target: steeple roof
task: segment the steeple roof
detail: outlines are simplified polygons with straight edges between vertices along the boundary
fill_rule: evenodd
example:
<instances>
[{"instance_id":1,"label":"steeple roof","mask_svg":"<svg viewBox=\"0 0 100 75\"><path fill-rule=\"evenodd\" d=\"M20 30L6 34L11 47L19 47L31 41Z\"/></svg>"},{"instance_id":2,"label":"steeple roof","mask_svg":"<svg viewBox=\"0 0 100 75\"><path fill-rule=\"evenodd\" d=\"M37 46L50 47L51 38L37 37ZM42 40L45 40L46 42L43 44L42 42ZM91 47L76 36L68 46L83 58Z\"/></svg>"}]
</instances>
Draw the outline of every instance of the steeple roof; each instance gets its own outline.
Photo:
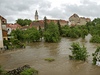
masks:
<instances>
[{"instance_id":1,"label":"steeple roof","mask_svg":"<svg viewBox=\"0 0 100 75\"><path fill-rule=\"evenodd\" d=\"M38 15L38 13L36 9L35 15Z\"/></svg>"}]
</instances>

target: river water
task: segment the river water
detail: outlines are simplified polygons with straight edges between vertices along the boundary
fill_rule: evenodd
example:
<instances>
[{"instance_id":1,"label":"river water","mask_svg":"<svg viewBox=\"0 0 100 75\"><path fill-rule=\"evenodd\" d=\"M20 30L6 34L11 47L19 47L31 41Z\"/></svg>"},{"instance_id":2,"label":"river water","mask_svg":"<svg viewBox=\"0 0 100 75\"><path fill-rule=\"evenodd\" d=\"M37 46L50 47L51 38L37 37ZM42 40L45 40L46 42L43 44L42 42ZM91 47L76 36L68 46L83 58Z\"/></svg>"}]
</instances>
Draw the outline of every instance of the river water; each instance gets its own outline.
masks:
<instances>
[{"instance_id":1,"label":"river water","mask_svg":"<svg viewBox=\"0 0 100 75\"><path fill-rule=\"evenodd\" d=\"M13 69L27 64L36 69L39 71L39 75L100 75L100 67L92 65L92 56L91 54L96 50L97 46L99 46L100 44L95 44L89 43L89 40L91 36L89 35L88 35L85 40L79 39L62 38L61 41L62 42L56 43L52 43L38 42L30 44L24 49L11 51L3 52L5 53L0 54L0 64L3 68L7 70L11 70ZM69 48L70 48L70 45L74 42L78 42L82 45L83 44L86 46L90 56L88 58L86 62L71 60L70 61L68 55L72 53L71 52ZM52 62L48 62L44 60L46 58L53 58L56 60Z\"/></svg>"}]
</instances>

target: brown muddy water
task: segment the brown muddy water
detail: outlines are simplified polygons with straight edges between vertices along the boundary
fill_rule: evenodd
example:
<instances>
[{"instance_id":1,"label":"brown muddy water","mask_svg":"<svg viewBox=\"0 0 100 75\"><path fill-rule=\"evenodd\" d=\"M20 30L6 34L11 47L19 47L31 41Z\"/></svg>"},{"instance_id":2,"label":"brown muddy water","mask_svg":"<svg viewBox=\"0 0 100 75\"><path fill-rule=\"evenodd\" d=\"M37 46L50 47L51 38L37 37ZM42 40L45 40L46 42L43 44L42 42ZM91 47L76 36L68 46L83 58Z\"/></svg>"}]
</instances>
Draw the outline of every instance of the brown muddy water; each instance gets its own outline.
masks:
<instances>
[{"instance_id":1,"label":"brown muddy water","mask_svg":"<svg viewBox=\"0 0 100 75\"><path fill-rule=\"evenodd\" d=\"M49 43L39 42L33 43L29 45L24 49L20 50L8 51L1 54L0 55L0 64L3 68L7 70L11 70L13 69L24 65L27 64L36 69L39 71L39 75L100 75L100 67L92 65L92 55L91 55L96 49L98 45L100 45L100 44L96 44L89 43L89 38L92 36L88 35L85 40L79 39L75 39L63 38L62 37L61 42L57 43ZM80 44L84 44L86 46L90 56L89 57L86 62L78 61L69 60L69 54L71 54L71 51L69 50L70 46L73 42L79 42ZM56 60L52 62L48 62L44 60L46 58L53 58Z\"/></svg>"}]
</instances>

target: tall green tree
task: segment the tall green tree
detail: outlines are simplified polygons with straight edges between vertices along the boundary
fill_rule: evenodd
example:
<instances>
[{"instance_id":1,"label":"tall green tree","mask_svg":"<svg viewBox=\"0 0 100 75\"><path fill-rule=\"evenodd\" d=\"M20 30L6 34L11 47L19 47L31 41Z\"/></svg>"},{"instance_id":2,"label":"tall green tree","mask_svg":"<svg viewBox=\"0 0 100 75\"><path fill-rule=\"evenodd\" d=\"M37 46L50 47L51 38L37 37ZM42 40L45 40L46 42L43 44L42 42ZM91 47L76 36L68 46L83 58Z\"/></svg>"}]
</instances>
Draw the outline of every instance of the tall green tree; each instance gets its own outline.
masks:
<instances>
[{"instance_id":1,"label":"tall green tree","mask_svg":"<svg viewBox=\"0 0 100 75\"><path fill-rule=\"evenodd\" d=\"M60 35L62 35L61 24L60 26L60 21L58 20L57 24L58 26Z\"/></svg>"},{"instance_id":2,"label":"tall green tree","mask_svg":"<svg viewBox=\"0 0 100 75\"><path fill-rule=\"evenodd\" d=\"M45 15L44 20L44 28L45 32L47 28L48 23L47 25L47 19Z\"/></svg>"},{"instance_id":3,"label":"tall green tree","mask_svg":"<svg viewBox=\"0 0 100 75\"><path fill-rule=\"evenodd\" d=\"M44 33L44 40L47 42L56 42L60 41L60 36L58 27L54 22L50 22L48 25L48 27Z\"/></svg>"},{"instance_id":4,"label":"tall green tree","mask_svg":"<svg viewBox=\"0 0 100 75\"><path fill-rule=\"evenodd\" d=\"M43 35L43 29L42 31L41 26L39 26L39 31L41 39Z\"/></svg>"}]
</instances>

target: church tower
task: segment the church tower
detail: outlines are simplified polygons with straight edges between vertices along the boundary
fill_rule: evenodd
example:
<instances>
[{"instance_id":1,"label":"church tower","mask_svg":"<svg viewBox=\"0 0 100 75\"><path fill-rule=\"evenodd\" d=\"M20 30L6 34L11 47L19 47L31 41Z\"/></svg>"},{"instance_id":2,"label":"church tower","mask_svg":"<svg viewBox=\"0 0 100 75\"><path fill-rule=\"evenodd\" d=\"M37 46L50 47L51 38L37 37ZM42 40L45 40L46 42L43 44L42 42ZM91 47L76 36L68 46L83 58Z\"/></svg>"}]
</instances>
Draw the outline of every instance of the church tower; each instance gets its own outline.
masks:
<instances>
[{"instance_id":1,"label":"church tower","mask_svg":"<svg viewBox=\"0 0 100 75\"><path fill-rule=\"evenodd\" d=\"M38 21L38 13L36 9L35 16L35 21Z\"/></svg>"}]
</instances>

